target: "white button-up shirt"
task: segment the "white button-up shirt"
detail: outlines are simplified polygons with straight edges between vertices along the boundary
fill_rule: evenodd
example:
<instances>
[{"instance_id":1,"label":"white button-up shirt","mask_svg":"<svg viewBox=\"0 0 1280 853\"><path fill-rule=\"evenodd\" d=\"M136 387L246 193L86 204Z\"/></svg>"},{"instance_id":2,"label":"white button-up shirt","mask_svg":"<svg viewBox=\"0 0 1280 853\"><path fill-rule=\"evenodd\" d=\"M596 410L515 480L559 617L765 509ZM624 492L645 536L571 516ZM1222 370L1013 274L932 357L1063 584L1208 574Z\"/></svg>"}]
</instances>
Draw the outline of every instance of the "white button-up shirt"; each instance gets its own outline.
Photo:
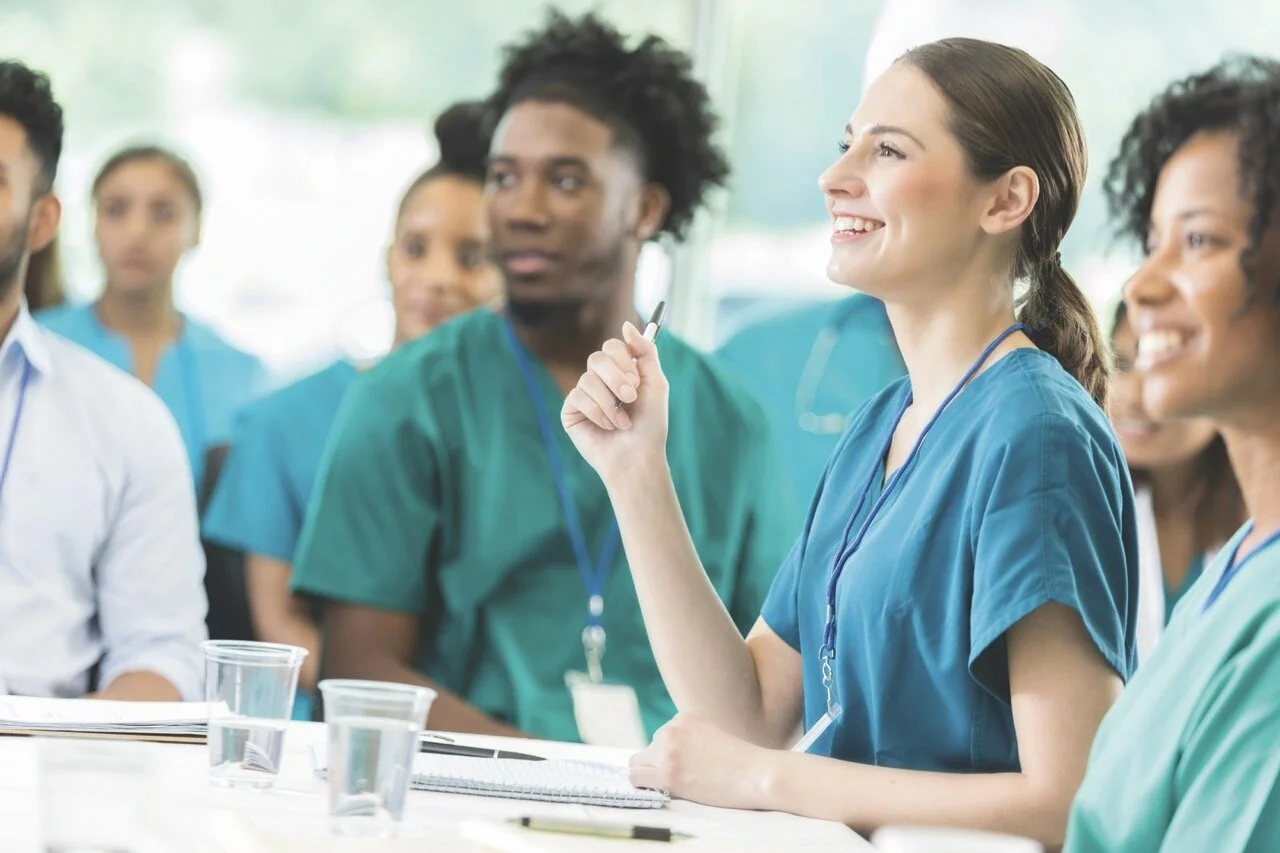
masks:
<instances>
[{"instance_id":1,"label":"white button-up shirt","mask_svg":"<svg viewBox=\"0 0 1280 853\"><path fill-rule=\"evenodd\" d=\"M167 678L188 701L202 699L203 665L199 642L205 638L204 566L190 467L176 423L161 401L142 383L74 344L37 326L24 306L0 349L0 467L11 449L9 469L0 493L0 681L14 694L74 697L87 692L90 669L100 661L99 688L125 672L150 671ZM26 363L32 369L16 431L12 430Z\"/></svg>"}]
</instances>

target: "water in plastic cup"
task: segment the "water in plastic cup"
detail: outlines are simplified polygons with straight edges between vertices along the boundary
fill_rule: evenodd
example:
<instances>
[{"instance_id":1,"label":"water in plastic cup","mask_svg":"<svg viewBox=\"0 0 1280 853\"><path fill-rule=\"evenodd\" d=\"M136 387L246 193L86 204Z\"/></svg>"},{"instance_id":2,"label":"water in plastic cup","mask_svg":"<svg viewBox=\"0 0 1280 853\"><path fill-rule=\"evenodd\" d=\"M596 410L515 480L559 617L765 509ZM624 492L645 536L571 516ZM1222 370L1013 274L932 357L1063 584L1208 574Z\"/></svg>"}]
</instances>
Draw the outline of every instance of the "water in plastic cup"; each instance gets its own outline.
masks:
<instances>
[{"instance_id":1,"label":"water in plastic cup","mask_svg":"<svg viewBox=\"0 0 1280 853\"><path fill-rule=\"evenodd\" d=\"M328 733L328 773L330 796L330 821L333 832L340 835L387 838L395 835L402 820L407 788L411 779L419 737L435 692L425 687L371 681L327 680L320 682Z\"/></svg>"},{"instance_id":2,"label":"water in plastic cup","mask_svg":"<svg viewBox=\"0 0 1280 853\"><path fill-rule=\"evenodd\" d=\"M152 765L150 745L137 742L43 738L38 740L40 825L42 829L42 849L47 853L135 853L149 848L149 805L153 800L149 786Z\"/></svg>"},{"instance_id":3,"label":"water in plastic cup","mask_svg":"<svg viewBox=\"0 0 1280 853\"><path fill-rule=\"evenodd\" d=\"M265 789L273 786L279 771L285 731L291 716L301 664L308 652L300 647L267 643L219 640L203 642L206 664L206 697L209 709L208 748L211 782L222 787Z\"/></svg>"}]
</instances>

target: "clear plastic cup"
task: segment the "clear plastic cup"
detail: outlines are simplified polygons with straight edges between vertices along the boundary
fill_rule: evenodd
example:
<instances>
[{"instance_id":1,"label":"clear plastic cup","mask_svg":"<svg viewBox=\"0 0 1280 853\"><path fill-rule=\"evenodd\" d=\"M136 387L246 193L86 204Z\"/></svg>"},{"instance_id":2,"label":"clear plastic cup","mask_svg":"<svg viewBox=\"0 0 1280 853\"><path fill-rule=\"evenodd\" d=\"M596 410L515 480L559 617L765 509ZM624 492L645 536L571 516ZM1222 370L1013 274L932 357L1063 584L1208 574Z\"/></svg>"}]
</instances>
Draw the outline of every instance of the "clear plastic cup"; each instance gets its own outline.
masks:
<instances>
[{"instance_id":1,"label":"clear plastic cup","mask_svg":"<svg viewBox=\"0 0 1280 853\"><path fill-rule=\"evenodd\" d=\"M328 731L328 766L330 821L332 831L337 835L387 838L395 836L402 821L406 794L411 780L419 739L431 704L437 694L426 687L380 682L352 680L324 680L319 683Z\"/></svg>"},{"instance_id":2,"label":"clear plastic cup","mask_svg":"<svg viewBox=\"0 0 1280 853\"><path fill-rule=\"evenodd\" d=\"M42 849L48 853L79 853L83 851L109 851L123 853L139 853L149 847L150 829L149 805L153 800L150 782L153 766L151 745L136 742L93 740L78 738L40 738L37 743L39 767L39 800Z\"/></svg>"},{"instance_id":3,"label":"clear plastic cup","mask_svg":"<svg viewBox=\"0 0 1280 853\"><path fill-rule=\"evenodd\" d=\"M211 783L223 787L265 789L273 786L279 773L285 730L290 719L301 665L308 652L300 647L267 643L217 640L203 642L206 664L206 696L209 711L208 746Z\"/></svg>"}]
</instances>

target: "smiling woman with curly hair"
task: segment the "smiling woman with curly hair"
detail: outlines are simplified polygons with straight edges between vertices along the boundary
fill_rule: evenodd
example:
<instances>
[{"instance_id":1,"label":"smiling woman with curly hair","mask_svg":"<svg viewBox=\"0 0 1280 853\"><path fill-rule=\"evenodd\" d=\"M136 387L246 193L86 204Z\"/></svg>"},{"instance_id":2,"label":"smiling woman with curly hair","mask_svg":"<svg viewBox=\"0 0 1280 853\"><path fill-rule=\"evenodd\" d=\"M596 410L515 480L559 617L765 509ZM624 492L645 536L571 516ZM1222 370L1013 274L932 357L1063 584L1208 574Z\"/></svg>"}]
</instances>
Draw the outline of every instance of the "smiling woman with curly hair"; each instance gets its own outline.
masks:
<instances>
[{"instance_id":1,"label":"smiling woman with curly hair","mask_svg":"<svg viewBox=\"0 0 1280 853\"><path fill-rule=\"evenodd\" d=\"M1224 440L1251 520L1230 539L1176 608L1165 638L1112 710L1098 735L1084 785L1073 808L1067 851L1271 851L1280 849L1280 581L1280 62L1240 57L1172 85L1135 119L1110 170L1107 187L1112 209L1122 231L1145 245L1147 259L1125 288L1128 315L1137 337L1136 369L1141 376L1144 409L1156 418L1204 418L1217 428Z\"/></svg>"}]
</instances>

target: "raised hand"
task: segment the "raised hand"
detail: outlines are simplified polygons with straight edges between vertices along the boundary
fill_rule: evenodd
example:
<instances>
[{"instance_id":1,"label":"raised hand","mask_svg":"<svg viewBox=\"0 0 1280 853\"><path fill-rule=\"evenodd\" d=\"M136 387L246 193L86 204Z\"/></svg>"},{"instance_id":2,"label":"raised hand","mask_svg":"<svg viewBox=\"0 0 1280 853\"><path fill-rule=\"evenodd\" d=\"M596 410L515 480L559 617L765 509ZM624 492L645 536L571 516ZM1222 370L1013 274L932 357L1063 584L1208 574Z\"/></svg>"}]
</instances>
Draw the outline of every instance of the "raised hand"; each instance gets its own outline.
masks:
<instances>
[{"instance_id":1,"label":"raised hand","mask_svg":"<svg viewBox=\"0 0 1280 853\"><path fill-rule=\"evenodd\" d=\"M629 322L624 325L622 339L611 339L588 359L587 369L567 396L562 411L562 423L578 450L608 484L630 466L651 464L664 458L668 424L668 385L660 364L656 345Z\"/></svg>"}]
</instances>

